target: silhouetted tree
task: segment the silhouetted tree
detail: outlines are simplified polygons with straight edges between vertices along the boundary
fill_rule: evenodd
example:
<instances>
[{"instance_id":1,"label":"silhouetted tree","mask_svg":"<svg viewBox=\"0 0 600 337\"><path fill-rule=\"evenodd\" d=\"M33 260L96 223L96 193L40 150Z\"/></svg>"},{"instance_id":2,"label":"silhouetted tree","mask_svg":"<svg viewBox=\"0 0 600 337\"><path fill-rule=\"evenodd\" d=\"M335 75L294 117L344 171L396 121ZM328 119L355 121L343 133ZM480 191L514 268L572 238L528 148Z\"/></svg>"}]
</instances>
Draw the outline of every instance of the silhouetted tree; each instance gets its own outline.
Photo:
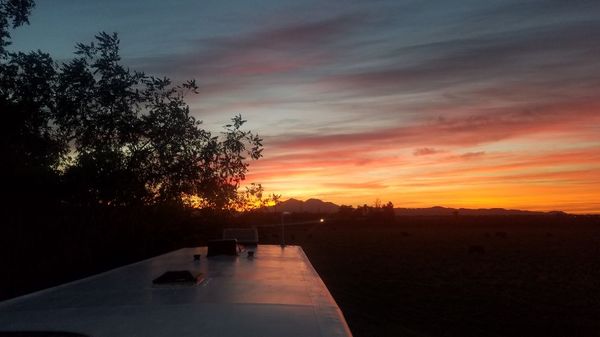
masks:
<instances>
[{"instance_id":1,"label":"silhouetted tree","mask_svg":"<svg viewBox=\"0 0 600 337\"><path fill-rule=\"evenodd\" d=\"M391 201L383 205L380 199L376 199L374 205L372 206L365 204L354 209L350 206L340 206L338 213L341 219L342 218L350 216L361 217L371 220L392 220L395 218L394 207Z\"/></svg>"},{"instance_id":2,"label":"silhouetted tree","mask_svg":"<svg viewBox=\"0 0 600 337\"><path fill-rule=\"evenodd\" d=\"M9 28L15 28L21 25L29 22L28 18L32 9L34 6L34 0L0 0L0 54L4 54L6 46L10 45L10 37Z\"/></svg>"},{"instance_id":3,"label":"silhouetted tree","mask_svg":"<svg viewBox=\"0 0 600 337\"><path fill-rule=\"evenodd\" d=\"M279 201L281 196L273 193L265 196L264 189L261 184L251 183L250 185L246 186L243 192L238 193L238 197L234 206L236 210L245 212L258 211L264 211L267 207L276 205Z\"/></svg>"},{"instance_id":4,"label":"silhouetted tree","mask_svg":"<svg viewBox=\"0 0 600 337\"><path fill-rule=\"evenodd\" d=\"M26 203L47 202L51 193L57 187L58 177L54 170L58 164L61 152L64 148L51 126L55 72L55 66L49 55L40 51L28 53L16 53L7 51L6 47L10 45L10 36L9 29L28 23L28 17L33 6L33 1L23 0L1 0L0 5L0 110L2 121L0 125L0 153L3 163L0 170L0 175L3 180L3 200L10 205Z\"/></svg>"},{"instance_id":5,"label":"silhouetted tree","mask_svg":"<svg viewBox=\"0 0 600 337\"><path fill-rule=\"evenodd\" d=\"M389 220L394 219L395 215L393 203L390 201L388 201L388 203L382 207L382 215L385 220Z\"/></svg>"},{"instance_id":6,"label":"silhouetted tree","mask_svg":"<svg viewBox=\"0 0 600 337\"><path fill-rule=\"evenodd\" d=\"M216 135L201 128L201 123L192 116L184 99L186 95L197 91L195 80L174 86L168 78L158 78L128 69L120 63L118 35L101 32L93 43L76 45L75 59L58 66L48 54L39 51L27 54L7 52L4 47L10 44L8 29L26 23L33 1L4 0L0 2L0 42L0 106L5 122L2 127L2 156L10 161L6 167L8 180L17 181L11 193L17 193L25 184L43 176L53 177L44 181L61 182L62 200L81 205L126 205L168 203L181 203L184 195L198 196L204 206L219 209L234 207L239 200L238 188L248 169L248 160L260 159L262 150L262 139L251 132L242 129L245 122L238 114L221 134Z\"/></svg>"},{"instance_id":7,"label":"silhouetted tree","mask_svg":"<svg viewBox=\"0 0 600 337\"><path fill-rule=\"evenodd\" d=\"M71 146L68 161L64 161L65 179L70 189L69 194L78 200L93 203L125 205L144 203L180 202L183 194L200 196L206 206L221 209L234 204L240 182L244 179L248 164L246 159L257 159L261 156L262 140L252 133L241 129L245 121L239 116L234 117L220 137L200 128L201 123L192 116L184 100L185 94L197 92L194 80L175 87L168 78L158 78L131 71L120 64L119 41L116 34L97 34L95 43L77 45L76 58L60 68L57 84L55 118L61 134Z\"/></svg>"}]
</instances>

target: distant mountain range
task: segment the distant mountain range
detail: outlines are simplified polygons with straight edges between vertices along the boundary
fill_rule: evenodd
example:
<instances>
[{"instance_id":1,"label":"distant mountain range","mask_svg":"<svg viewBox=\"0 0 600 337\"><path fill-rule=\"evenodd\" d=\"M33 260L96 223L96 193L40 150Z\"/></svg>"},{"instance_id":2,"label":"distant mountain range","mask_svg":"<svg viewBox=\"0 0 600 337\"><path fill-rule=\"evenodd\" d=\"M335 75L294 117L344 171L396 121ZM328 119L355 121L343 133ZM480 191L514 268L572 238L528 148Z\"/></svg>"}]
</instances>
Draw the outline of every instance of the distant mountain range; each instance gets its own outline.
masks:
<instances>
[{"instance_id":1,"label":"distant mountain range","mask_svg":"<svg viewBox=\"0 0 600 337\"><path fill-rule=\"evenodd\" d=\"M499 208L474 209L462 208L452 208L436 206L427 208L394 208L394 214L404 216L423 216L468 215L538 215L561 214L566 214L560 211L546 212L519 210ZM314 213L329 214L338 212L340 206L330 202L326 202L319 199L312 198L305 201L292 198L287 200L280 202L275 206L269 208L269 210L279 212Z\"/></svg>"},{"instance_id":2,"label":"distant mountain range","mask_svg":"<svg viewBox=\"0 0 600 337\"><path fill-rule=\"evenodd\" d=\"M472 209L464 208L451 208L436 206L435 207L425 208L395 208L394 211L396 215L436 215L434 216L443 215L469 215L473 216L482 215L539 215L560 214L565 212L558 211L546 212L497 208Z\"/></svg>"}]
</instances>

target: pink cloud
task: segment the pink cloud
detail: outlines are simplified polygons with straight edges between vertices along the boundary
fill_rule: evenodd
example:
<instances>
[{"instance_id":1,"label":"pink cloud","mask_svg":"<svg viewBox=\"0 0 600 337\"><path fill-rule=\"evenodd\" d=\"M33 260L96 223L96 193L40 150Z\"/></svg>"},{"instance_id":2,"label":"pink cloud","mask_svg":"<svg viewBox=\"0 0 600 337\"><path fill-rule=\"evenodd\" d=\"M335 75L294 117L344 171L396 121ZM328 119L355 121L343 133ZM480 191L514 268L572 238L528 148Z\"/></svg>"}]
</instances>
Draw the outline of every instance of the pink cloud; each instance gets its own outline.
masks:
<instances>
[{"instance_id":1,"label":"pink cloud","mask_svg":"<svg viewBox=\"0 0 600 337\"><path fill-rule=\"evenodd\" d=\"M219 76L219 82L240 81L242 77L273 75L295 71L320 64L330 59L330 53L335 52L331 47L331 42L342 37L362 19L359 15L338 15L330 18L305 22L274 26L267 22L262 27L267 27L256 31L237 35L232 35L201 39L196 42L197 48L195 52L178 55L170 55L166 57L139 58L137 63L145 69L155 72L173 74L186 77L190 76L198 78L199 82L207 80L211 83L215 82L215 76Z\"/></svg>"},{"instance_id":2,"label":"pink cloud","mask_svg":"<svg viewBox=\"0 0 600 337\"><path fill-rule=\"evenodd\" d=\"M418 148L413 151L413 155L416 156L422 156L436 154L444 151L442 151L432 148L426 147L422 147L424 148Z\"/></svg>"},{"instance_id":3,"label":"pink cloud","mask_svg":"<svg viewBox=\"0 0 600 337\"><path fill-rule=\"evenodd\" d=\"M583 125L600 122L600 104L595 102L568 102L566 103L533 108L516 106L490 111L484 111L477 115L461 117L438 119L410 125L352 133L343 133L328 135L286 136L280 137L272 142L272 146L290 149L310 148L316 150L322 150L338 147L360 147L366 144L388 148L403 147L426 144L435 145L472 146L516 138L531 137L540 134L548 134L570 132L578 132Z\"/></svg>"}]
</instances>

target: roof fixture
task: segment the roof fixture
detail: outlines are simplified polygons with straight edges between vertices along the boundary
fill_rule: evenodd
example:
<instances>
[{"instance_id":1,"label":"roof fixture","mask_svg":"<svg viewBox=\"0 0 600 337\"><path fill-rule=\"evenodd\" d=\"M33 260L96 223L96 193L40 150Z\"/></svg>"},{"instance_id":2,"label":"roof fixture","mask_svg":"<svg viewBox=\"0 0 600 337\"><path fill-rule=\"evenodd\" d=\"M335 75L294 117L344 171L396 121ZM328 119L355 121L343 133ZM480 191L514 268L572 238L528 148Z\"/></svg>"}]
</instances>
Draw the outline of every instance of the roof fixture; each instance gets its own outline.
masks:
<instances>
[{"instance_id":1,"label":"roof fixture","mask_svg":"<svg viewBox=\"0 0 600 337\"><path fill-rule=\"evenodd\" d=\"M238 252L237 239L224 239L222 240L214 240L208 241L208 247L207 257L210 257L220 255L237 256Z\"/></svg>"},{"instance_id":2,"label":"roof fixture","mask_svg":"<svg viewBox=\"0 0 600 337\"><path fill-rule=\"evenodd\" d=\"M153 285L158 286L171 286L175 285L180 286L191 286L195 285L203 280L202 274L196 275L198 276L193 276L190 271L185 270L183 271L167 271L157 278L153 280Z\"/></svg>"}]
</instances>

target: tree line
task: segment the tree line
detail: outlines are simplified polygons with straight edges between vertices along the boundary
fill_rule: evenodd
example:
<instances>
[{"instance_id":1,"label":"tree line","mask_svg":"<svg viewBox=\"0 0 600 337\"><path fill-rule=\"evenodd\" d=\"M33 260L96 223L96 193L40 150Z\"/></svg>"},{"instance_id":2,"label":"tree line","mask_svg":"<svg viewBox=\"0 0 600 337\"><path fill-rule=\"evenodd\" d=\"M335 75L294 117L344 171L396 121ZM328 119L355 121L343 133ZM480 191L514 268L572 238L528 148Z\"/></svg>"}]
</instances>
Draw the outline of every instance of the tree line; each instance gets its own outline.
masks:
<instances>
[{"instance_id":1,"label":"tree line","mask_svg":"<svg viewBox=\"0 0 600 337\"><path fill-rule=\"evenodd\" d=\"M378 198L373 205L369 205L365 204L361 206L354 207L350 205L340 205L337 213L337 217L343 219L363 218L371 220L392 220L395 216L393 203L389 201L384 205Z\"/></svg>"}]
</instances>

